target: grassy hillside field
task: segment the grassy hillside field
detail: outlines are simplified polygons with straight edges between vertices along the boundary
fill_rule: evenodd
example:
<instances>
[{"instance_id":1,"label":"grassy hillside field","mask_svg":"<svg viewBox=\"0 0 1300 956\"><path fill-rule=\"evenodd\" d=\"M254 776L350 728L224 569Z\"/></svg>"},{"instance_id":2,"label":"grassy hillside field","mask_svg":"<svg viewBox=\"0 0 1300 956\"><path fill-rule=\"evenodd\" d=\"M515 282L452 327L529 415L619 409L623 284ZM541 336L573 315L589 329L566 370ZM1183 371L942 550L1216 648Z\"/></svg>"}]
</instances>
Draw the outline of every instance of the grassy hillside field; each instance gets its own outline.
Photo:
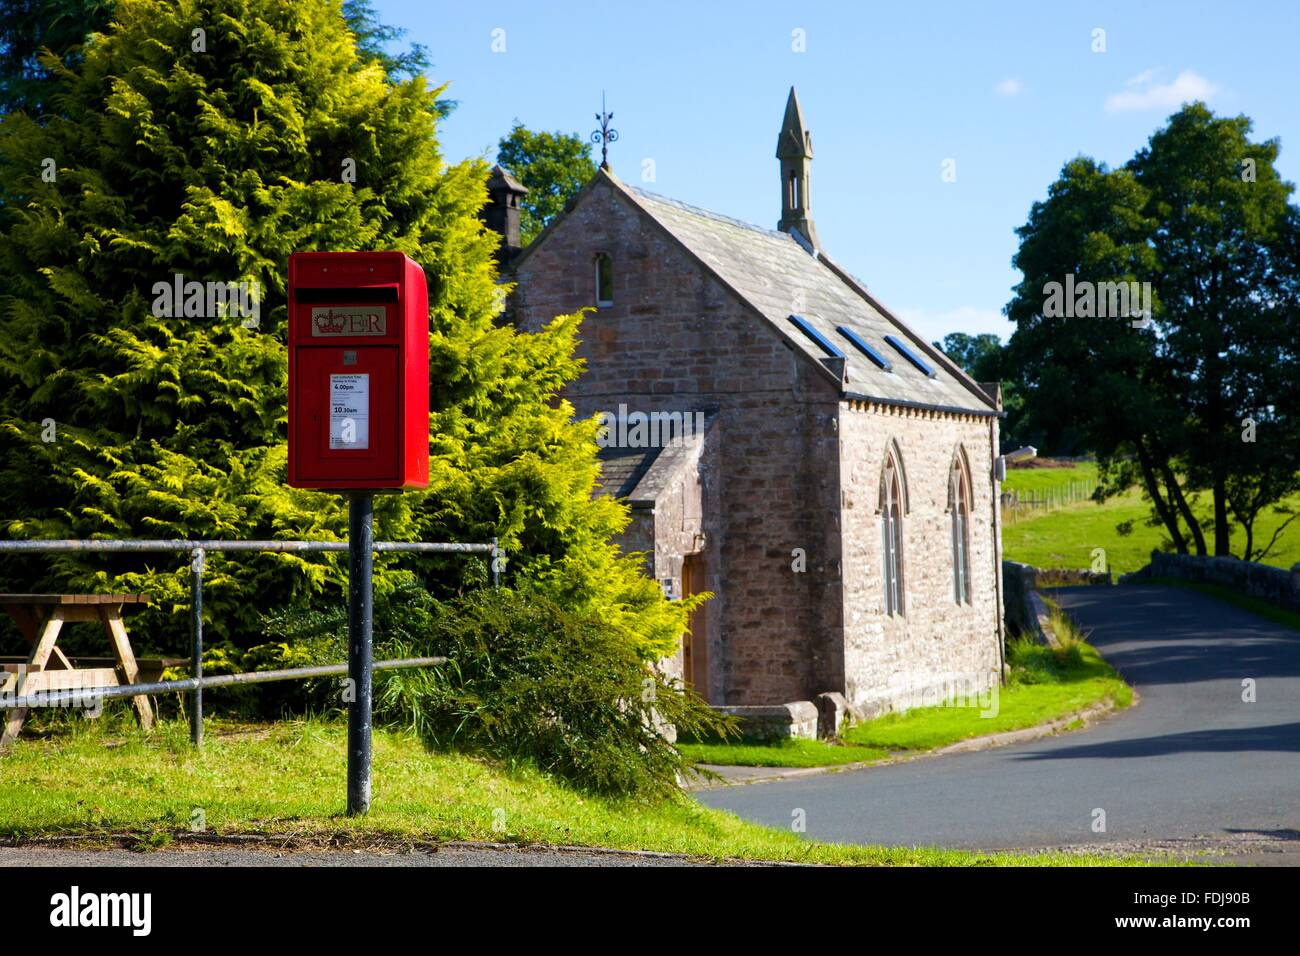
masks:
<instances>
[{"instance_id":1,"label":"grassy hillside field","mask_svg":"<svg viewBox=\"0 0 1300 956\"><path fill-rule=\"evenodd\" d=\"M1164 526L1149 527L1150 507L1137 487L1100 505L1089 501L1068 505L1049 512L1003 523L1003 557L1035 566L1083 569L1091 567L1093 549L1104 548L1109 568L1116 576L1139 569L1149 562L1150 551L1170 548ZM1003 490L1039 495L1050 488L1078 481L1096 482L1096 465L1082 462L1070 468L1017 469L1009 471ZM1264 559L1265 564L1289 568L1300 559L1300 519L1286 529L1273 552ZM1269 511L1257 519L1256 542L1266 541L1286 517ZM1234 526L1233 547L1239 550L1245 538L1239 528ZM1300 495L1285 502L1292 507L1300 507ZM1131 526L1126 534L1119 529L1126 524Z\"/></svg>"},{"instance_id":2,"label":"grassy hillside field","mask_svg":"<svg viewBox=\"0 0 1300 956\"><path fill-rule=\"evenodd\" d=\"M1069 467L1059 468L1008 468L1006 481L1002 483L1002 491L1038 495L1047 490L1074 482L1097 483L1097 465L1092 462L1079 462Z\"/></svg>"}]
</instances>

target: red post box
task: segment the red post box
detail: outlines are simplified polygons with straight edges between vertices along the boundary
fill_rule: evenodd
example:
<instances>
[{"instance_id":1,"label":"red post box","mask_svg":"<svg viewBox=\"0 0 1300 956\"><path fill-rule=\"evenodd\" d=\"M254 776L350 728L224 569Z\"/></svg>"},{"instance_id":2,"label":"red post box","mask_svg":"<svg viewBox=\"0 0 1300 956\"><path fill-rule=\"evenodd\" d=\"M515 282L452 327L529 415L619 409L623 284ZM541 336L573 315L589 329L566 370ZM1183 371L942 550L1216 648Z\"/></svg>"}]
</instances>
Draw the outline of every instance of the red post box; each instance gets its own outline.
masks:
<instances>
[{"instance_id":1,"label":"red post box","mask_svg":"<svg viewBox=\"0 0 1300 956\"><path fill-rule=\"evenodd\" d=\"M290 255L288 275L289 334L288 483L294 487L360 491L425 487L429 479L429 374L427 284L421 266L400 252L304 252Z\"/></svg>"}]
</instances>

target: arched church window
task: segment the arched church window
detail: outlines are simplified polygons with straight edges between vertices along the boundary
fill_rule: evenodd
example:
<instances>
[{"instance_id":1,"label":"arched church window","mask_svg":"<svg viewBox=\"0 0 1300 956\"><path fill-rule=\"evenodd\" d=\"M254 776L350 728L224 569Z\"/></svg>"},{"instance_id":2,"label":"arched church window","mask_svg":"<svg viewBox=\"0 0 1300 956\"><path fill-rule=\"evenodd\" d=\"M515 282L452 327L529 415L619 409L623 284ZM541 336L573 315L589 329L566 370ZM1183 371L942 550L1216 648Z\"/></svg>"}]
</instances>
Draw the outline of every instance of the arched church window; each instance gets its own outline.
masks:
<instances>
[{"instance_id":1,"label":"arched church window","mask_svg":"<svg viewBox=\"0 0 1300 956\"><path fill-rule=\"evenodd\" d=\"M885 612L890 615L902 615L904 611L904 575L902 519L905 508L900 464L892 448L886 457L881 480L881 505L880 509L882 550L884 605Z\"/></svg>"},{"instance_id":2,"label":"arched church window","mask_svg":"<svg viewBox=\"0 0 1300 956\"><path fill-rule=\"evenodd\" d=\"M971 604L969 546L970 535L969 526L971 507L971 489L969 476L961 460L961 455L956 454L950 470L948 500L951 525L951 544L953 568L953 597L956 604Z\"/></svg>"}]
</instances>

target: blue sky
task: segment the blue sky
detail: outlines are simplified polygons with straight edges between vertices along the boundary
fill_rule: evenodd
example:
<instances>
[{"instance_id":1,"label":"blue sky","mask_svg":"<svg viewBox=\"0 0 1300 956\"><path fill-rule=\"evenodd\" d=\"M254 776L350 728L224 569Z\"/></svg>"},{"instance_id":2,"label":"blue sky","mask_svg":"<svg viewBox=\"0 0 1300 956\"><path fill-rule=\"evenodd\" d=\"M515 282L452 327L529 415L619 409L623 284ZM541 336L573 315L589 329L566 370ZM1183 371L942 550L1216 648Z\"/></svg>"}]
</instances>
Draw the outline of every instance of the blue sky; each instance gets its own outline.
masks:
<instances>
[{"instance_id":1,"label":"blue sky","mask_svg":"<svg viewBox=\"0 0 1300 956\"><path fill-rule=\"evenodd\" d=\"M446 157L495 156L495 144L517 118L531 128L589 134L604 89L620 138L609 154L614 173L632 184L769 228L779 217L779 182L774 150L788 88L796 86L814 145L811 208L823 247L929 339L954 331L1009 335L1013 327L1000 314L1018 277L1011 265L1018 227L1069 158L1082 153L1117 166L1127 160L1185 99L1202 98L1218 113L1252 117L1255 139L1280 138L1282 176L1300 181L1300 2L1284 0L1237 5L1188 2L871 3L791 2L498 2L482 5L411 0L376 0L380 18L429 48L436 82L448 82L459 107L439 134ZM955 182L943 181L943 161L955 160ZM1097 28L1104 30L1104 52L1093 52ZM647 159L653 161L654 182L642 180Z\"/></svg>"}]
</instances>

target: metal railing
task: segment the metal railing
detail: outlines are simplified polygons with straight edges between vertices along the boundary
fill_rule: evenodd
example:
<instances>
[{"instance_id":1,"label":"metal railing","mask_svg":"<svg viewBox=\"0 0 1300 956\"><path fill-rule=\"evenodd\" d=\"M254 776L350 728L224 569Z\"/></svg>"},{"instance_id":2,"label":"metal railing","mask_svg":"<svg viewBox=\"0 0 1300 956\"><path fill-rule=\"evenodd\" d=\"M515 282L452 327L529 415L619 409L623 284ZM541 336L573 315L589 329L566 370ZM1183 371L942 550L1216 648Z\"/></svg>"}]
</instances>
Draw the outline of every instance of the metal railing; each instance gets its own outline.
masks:
<instances>
[{"instance_id":1,"label":"metal railing","mask_svg":"<svg viewBox=\"0 0 1300 956\"><path fill-rule=\"evenodd\" d=\"M0 710L24 709L36 707L83 707L103 700L222 687L348 675L348 663L229 674L210 677L127 684L114 687L70 688L42 691L28 697L0 694ZM390 670L436 666L448 662L447 657L422 657L373 662L373 670Z\"/></svg>"},{"instance_id":2,"label":"metal railing","mask_svg":"<svg viewBox=\"0 0 1300 956\"><path fill-rule=\"evenodd\" d=\"M191 591L192 679L147 685L129 685L120 693L110 688L97 689L100 698L189 690L192 694L191 739L194 746L201 749L203 738L203 688L240 683L253 683L327 675L314 673L321 668L298 668L291 671L265 672L204 678L202 665L203 645L202 592L206 553L210 551L292 553L348 552L348 541L263 540L238 541L224 540L148 539L57 539L48 540L0 541L0 553L117 552L137 553L174 551L191 553ZM489 543L372 542L373 551L387 553L484 554L492 557L490 570L493 586L498 587L502 553L495 538ZM376 662L375 667L386 669L396 666L428 666L442 659L409 659L418 662ZM347 664L323 666L331 673L347 673ZM281 675L252 680L256 673ZM89 695L97 691L79 690L70 693ZM1 709L10 709L16 705L11 702ZM157 686L162 690L140 690Z\"/></svg>"}]
</instances>

